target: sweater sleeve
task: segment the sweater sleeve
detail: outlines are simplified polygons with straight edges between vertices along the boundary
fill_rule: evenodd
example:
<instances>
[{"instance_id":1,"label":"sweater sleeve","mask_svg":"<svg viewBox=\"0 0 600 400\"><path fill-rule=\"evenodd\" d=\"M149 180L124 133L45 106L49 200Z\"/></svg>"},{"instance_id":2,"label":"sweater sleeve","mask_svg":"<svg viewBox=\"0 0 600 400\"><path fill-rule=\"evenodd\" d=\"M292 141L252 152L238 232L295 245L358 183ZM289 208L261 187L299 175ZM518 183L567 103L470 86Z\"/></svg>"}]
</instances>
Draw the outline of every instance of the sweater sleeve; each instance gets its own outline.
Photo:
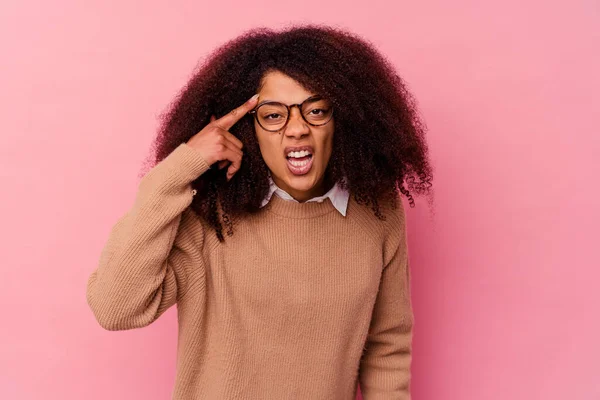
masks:
<instances>
[{"instance_id":1,"label":"sweater sleeve","mask_svg":"<svg viewBox=\"0 0 600 400\"><path fill-rule=\"evenodd\" d=\"M194 194L190 184L210 167L197 151L183 142L164 159L158 163L141 179L133 205L113 226L101 254L97 268L92 272L87 281L86 299L98 323L107 330L125 330L143 327L153 322L182 296L186 289L187 276L184 259L174 245L183 212L191 204Z\"/></svg>"},{"instance_id":2,"label":"sweater sleeve","mask_svg":"<svg viewBox=\"0 0 600 400\"><path fill-rule=\"evenodd\" d=\"M379 290L374 306L371 323L359 369L359 378L361 393L364 400L411 400L410 390L412 347L413 314L410 296L410 276L406 235L404 209L400 201L395 226L391 250L392 256L386 263L382 272Z\"/></svg>"}]
</instances>

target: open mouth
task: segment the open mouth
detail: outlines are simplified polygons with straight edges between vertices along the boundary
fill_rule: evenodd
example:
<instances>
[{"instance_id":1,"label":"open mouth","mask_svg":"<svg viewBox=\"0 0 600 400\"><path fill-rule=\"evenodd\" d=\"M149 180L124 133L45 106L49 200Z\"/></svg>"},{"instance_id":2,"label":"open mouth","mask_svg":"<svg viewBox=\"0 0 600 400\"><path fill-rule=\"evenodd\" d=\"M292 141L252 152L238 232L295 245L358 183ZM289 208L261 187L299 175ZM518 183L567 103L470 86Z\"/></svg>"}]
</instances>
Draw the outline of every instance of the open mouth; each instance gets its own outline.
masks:
<instances>
[{"instance_id":1,"label":"open mouth","mask_svg":"<svg viewBox=\"0 0 600 400\"><path fill-rule=\"evenodd\" d=\"M312 166L313 162L313 154L307 151L302 151L300 152L293 152L292 154L288 154L286 157L288 168L294 175L303 175L309 172Z\"/></svg>"}]
</instances>

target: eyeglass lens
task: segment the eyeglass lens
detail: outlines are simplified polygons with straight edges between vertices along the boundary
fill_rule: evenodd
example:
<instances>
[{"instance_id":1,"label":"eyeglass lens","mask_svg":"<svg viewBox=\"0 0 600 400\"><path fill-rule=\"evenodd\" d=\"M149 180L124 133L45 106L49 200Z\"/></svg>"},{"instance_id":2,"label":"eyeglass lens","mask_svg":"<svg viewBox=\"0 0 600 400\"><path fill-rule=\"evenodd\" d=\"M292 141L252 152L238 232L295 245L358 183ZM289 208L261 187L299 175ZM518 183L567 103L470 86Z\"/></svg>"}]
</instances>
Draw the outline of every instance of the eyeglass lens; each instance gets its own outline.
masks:
<instances>
[{"instance_id":1,"label":"eyeglass lens","mask_svg":"<svg viewBox=\"0 0 600 400\"><path fill-rule=\"evenodd\" d=\"M256 114L259 124L265 129L274 131L282 128L286 123L289 116L287 107L284 104L276 102L265 103L258 107ZM329 121L333 111L332 106L328 100L324 99L309 100L303 103L301 112L306 121L314 125L322 125Z\"/></svg>"}]
</instances>

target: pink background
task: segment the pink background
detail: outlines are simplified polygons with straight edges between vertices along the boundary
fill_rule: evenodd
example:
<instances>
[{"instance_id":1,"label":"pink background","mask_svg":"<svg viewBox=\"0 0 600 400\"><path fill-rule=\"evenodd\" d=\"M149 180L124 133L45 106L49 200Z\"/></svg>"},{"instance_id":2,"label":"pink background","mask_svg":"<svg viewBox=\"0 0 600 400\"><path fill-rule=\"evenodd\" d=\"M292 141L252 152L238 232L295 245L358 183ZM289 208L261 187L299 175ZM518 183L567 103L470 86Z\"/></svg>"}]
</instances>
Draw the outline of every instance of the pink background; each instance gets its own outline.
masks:
<instances>
[{"instance_id":1,"label":"pink background","mask_svg":"<svg viewBox=\"0 0 600 400\"><path fill-rule=\"evenodd\" d=\"M135 331L109 332L99 327L85 301L85 285L115 219L132 204L141 167L157 127L157 118L208 51L252 26L280 27L297 22L327 23L354 30L376 44L394 63L418 99L429 130L429 141L435 168L435 216L423 198L407 212L415 318L413 396L415 400L600 399L600 304L598 248L598 182L600 147L598 122L600 81L600 22L598 1L437 1L409 2L235 2L219 1L207 7L200 2L117 1L3 2L0 7L2 144L1 151L3 250L1 299L4 313L0 339L0 399L168 399L175 375L176 311L174 307L150 327Z\"/></svg>"}]
</instances>

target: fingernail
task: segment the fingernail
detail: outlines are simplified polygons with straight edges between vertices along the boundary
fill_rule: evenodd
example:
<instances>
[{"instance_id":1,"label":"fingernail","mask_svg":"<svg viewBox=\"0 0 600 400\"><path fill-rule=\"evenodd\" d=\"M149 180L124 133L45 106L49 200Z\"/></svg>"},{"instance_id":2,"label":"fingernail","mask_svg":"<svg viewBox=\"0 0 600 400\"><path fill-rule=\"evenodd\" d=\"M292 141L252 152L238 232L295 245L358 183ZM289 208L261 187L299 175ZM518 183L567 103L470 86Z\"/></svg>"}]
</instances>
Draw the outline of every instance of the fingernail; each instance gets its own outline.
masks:
<instances>
[{"instance_id":1,"label":"fingernail","mask_svg":"<svg viewBox=\"0 0 600 400\"><path fill-rule=\"evenodd\" d=\"M258 92L257 94L253 95L249 100L251 102L252 102L258 98L259 96Z\"/></svg>"}]
</instances>

